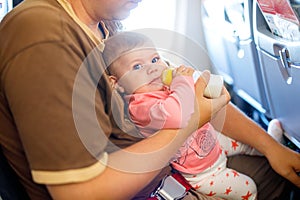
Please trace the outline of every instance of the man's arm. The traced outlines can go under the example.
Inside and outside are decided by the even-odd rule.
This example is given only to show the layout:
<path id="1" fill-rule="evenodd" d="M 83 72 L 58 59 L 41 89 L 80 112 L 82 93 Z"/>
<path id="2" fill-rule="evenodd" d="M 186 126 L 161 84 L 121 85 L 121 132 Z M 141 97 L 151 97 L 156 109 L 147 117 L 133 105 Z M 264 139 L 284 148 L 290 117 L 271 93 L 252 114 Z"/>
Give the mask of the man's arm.
<path id="1" fill-rule="evenodd" d="M 162 130 L 151 137 L 143 140 L 123 150 L 113 153 L 109 155 L 109 162 L 105 171 L 93 179 L 85 182 L 61 185 L 49 185 L 47 186 L 54 199 L 130 199 L 152 180 L 157 175 L 161 168 L 166 165 L 170 157 L 174 154 L 176 149 L 181 145 L 188 135 L 188 130 L 185 132 L 177 132 L 177 130 Z"/>
<path id="2" fill-rule="evenodd" d="M 249 145 L 255 148 L 267 157 L 273 169 L 279 174 L 286 178 L 292 182 L 297 186 L 300 187 L 300 177 L 295 173 L 300 171 L 300 155 L 291 150 L 275 141 L 269 134 L 251 119 L 248 117 L 232 104 L 230 102 L 225 108 L 221 110 L 215 118 L 211 121 L 214 126 L 217 130 L 230 137 L 244 143 Z"/>
<path id="3" fill-rule="evenodd" d="M 148 184 L 168 162 L 171 157 L 189 136 L 193 132 L 198 128 L 207 123 L 211 116 L 227 104 L 230 98 L 228 93 L 224 90 L 222 95 L 219 98 L 211 100 L 204 97 L 203 92 L 207 84 L 209 77 L 209 73 L 205 71 L 195 84 L 196 92 L 197 90 L 195 110 L 189 122 L 188 126 L 183 129 L 175 130 L 161 130 L 152 136 L 141 141 L 123 150 L 118 151 L 109 155 L 109 161 L 105 171 L 93 179 L 85 182 L 60 185 L 47 185 L 48 190 L 54 199 L 120 199 L 130 199 Z"/>

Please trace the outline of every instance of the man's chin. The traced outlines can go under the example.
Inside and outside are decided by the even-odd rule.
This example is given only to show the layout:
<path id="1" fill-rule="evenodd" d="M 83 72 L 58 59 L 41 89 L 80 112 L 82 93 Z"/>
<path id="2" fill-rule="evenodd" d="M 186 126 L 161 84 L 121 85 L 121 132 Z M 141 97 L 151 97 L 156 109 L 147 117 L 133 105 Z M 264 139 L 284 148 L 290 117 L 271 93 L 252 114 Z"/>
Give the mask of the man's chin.
<path id="1" fill-rule="evenodd" d="M 121 21 L 127 19 L 130 15 L 130 11 L 128 12 L 121 13 L 117 16 L 114 16 L 111 20 Z"/>

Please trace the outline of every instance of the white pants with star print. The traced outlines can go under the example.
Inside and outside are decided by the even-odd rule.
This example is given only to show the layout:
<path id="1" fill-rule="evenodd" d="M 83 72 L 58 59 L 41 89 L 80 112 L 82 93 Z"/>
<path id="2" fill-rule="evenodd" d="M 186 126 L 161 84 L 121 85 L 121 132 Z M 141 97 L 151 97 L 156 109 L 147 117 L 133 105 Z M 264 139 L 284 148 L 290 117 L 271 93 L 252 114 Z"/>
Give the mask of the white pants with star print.
<path id="1" fill-rule="evenodd" d="M 201 192 L 209 196 L 221 197 L 221 198 L 233 200 L 253 200 L 257 199 L 257 190 L 256 185 L 253 180 L 249 177 L 232 169 L 226 167 L 227 160 L 227 156 L 238 155 L 236 154 L 253 155 L 261 155 L 258 151 L 247 145 L 243 144 L 223 135 L 224 134 L 219 134 L 218 137 L 219 142 L 222 149 L 222 153 L 216 162 L 211 167 L 196 175 L 184 174 L 183 175 L 197 191 Z"/>

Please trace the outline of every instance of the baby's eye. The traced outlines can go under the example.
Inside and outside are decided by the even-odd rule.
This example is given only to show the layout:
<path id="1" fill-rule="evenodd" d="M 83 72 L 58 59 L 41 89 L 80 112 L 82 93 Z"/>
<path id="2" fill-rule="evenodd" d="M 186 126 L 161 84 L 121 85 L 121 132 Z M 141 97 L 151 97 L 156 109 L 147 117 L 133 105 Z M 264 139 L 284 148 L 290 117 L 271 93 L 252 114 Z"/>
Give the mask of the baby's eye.
<path id="1" fill-rule="evenodd" d="M 140 64 L 135 65 L 133 66 L 133 70 L 138 70 L 142 68 L 142 65 Z"/>
<path id="2" fill-rule="evenodd" d="M 157 63 L 158 62 L 160 58 L 159 57 L 155 57 L 152 59 L 152 63 Z"/>

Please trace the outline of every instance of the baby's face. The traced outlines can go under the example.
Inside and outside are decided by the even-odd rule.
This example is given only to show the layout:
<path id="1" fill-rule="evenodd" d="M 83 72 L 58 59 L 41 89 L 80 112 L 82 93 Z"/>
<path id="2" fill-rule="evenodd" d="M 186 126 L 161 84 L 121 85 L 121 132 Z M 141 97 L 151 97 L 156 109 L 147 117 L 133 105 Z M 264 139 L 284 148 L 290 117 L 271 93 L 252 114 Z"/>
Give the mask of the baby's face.
<path id="1" fill-rule="evenodd" d="M 114 62 L 113 66 L 115 75 L 116 75 L 118 80 L 118 84 L 124 88 L 127 94 L 148 92 L 162 90 L 164 86 L 162 85 L 161 77 L 162 71 L 168 67 L 166 63 L 161 59 L 158 53 L 155 49 L 144 49 L 134 50 L 121 56 L 118 60 Z"/>

